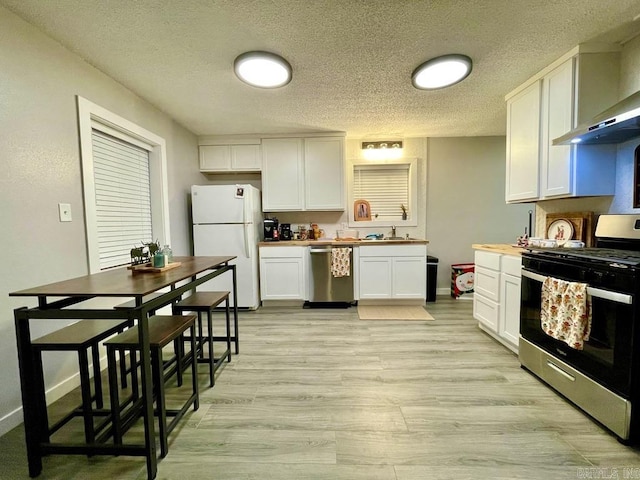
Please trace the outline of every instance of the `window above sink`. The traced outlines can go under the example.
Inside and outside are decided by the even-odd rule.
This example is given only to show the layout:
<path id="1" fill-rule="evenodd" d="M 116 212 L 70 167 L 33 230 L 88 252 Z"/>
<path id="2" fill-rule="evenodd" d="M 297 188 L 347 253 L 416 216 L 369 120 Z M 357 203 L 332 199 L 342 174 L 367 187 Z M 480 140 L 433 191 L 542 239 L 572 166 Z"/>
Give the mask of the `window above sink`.
<path id="1" fill-rule="evenodd" d="M 349 227 L 360 227 L 417 226 L 417 158 L 406 158 L 395 160 L 378 160 L 374 161 L 352 160 L 348 173 L 349 201 Z M 357 221 L 353 207 L 358 200 L 366 200 L 370 206 L 369 219 Z M 405 212 L 403 216 L 403 205 Z"/>

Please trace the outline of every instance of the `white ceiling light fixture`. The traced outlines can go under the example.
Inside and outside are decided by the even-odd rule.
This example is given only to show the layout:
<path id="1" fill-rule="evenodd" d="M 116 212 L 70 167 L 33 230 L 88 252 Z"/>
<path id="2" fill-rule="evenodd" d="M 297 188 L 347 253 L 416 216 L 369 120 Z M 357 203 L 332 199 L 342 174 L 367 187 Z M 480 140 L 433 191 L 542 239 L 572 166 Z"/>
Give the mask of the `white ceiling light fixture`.
<path id="1" fill-rule="evenodd" d="M 292 78 L 292 72 L 291 65 L 283 58 L 273 53 L 261 51 L 252 51 L 239 55 L 234 62 L 234 70 L 238 78 L 249 85 L 261 88 L 276 88 L 281 87 L 289 83 Z"/>
<path id="2" fill-rule="evenodd" d="M 472 72 L 472 62 L 471 58 L 465 55 L 457 54 L 450 54 L 434 58 L 427 61 L 416 68 L 412 74 L 412 83 L 415 88 L 426 90 L 430 90 L 444 88 L 455 84 L 466 78 Z"/>

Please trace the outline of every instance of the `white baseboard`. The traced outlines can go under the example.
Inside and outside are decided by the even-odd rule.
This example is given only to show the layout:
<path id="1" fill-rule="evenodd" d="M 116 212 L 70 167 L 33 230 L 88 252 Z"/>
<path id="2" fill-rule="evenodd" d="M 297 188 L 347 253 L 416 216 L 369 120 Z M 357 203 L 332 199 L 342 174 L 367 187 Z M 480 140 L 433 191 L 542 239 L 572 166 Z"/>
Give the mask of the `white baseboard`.
<path id="1" fill-rule="evenodd" d="M 9 413 L 0 419 L 0 436 L 4 435 L 14 428 L 21 424 L 23 420 L 22 407 L 20 407 Z"/>
<path id="2" fill-rule="evenodd" d="M 442 287 L 444 288 L 437 288 L 436 291 L 436 295 L 443 295 L 450 296 L 451 294 L 451 289 L 446 287 Z M 474 293 L 472 292 L 470 293 L 464 293 L 456 299 L 461 300 L 473 300 L 473 297 Z"/>
<path id="3" fill-rule="evenodd" d="M 79 373 L 75 373 L 75 374 L 62 381 L 46 390 L 47 406 L 63 397 L 80 385 L 80 378 Z M 2 436 L 14 428 L 20 425 L 23 421 L 23 408 L 20 406 L 0 419 L 0 436 Z M 106 365 L 106 354 L 100 360 L 100 366 Z M 94 370 L 91 363 L 88 370 L 91 372 Z"/>

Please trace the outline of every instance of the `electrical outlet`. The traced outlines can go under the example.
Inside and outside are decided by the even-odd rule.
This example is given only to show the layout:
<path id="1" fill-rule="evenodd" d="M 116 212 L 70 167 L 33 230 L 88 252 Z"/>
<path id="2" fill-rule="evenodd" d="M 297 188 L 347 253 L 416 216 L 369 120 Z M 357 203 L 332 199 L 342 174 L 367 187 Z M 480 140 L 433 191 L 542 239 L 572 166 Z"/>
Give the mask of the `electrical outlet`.
<path id="1" fill-rule="evenodd" d="M 59 218 L 60 222 L 71 222 L 72 220 L 71 205 L 67 203 L 60 203 L 58 204 L 59 214 Z"/>

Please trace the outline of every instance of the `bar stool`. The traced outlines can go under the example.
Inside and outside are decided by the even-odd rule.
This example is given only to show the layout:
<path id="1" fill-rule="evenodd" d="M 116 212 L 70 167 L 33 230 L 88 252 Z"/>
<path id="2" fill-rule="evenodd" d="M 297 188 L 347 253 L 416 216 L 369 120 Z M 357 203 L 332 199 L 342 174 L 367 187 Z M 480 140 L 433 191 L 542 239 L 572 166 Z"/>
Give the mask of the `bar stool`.
<path id="1" fill-rule="evenodd" d="M 119 352 L 121 360 L 120 364 L 121 374 L 121 382 L 122 388 L 127 388 L 127 375 L 125 374 L 132 372 L 135 358 L 135 354 L 133 354 L 131 363 L 132 367 L 127 368 L 124 354 L 124 350 Z M 131 309 L 136 307 L 136 300 L 134 299 L 115 306 L 114 309 Z M 165 294 L 161 292 L 154 292 L 144 297 L 144 302 L 149 301 Z M 157 314 L 156 313 L 157 309 L 148 311 L 150 316 Z M 181 371 L 178 378 L 180 386 L 182 383 Z"/>
<path id="2" fill-rule="evenodd" d="M 161 452 L 161 457 L 165 457 L 168 451 L 168 436 L 192 403 L 196 411 L 199 407 L 197 368 L 196 353 L 195 315 L 157 315 L 149 318 L 149 340 L 151 352 L 151 363 L 154 392 L 156 400 Z M 128 330 L 104 342 L 107 349 L 109 384 L 114 444 L 122 445 L 122 436 L 128 425 L 135 419 L 134 415 L 139 398 L 135 398 L 137 394 L 137 388 L 132 395 L 134 403 L 131 409 L 123 416 L 123 409 L 130 400 L 120 403 L 115 352 L 123 349 L 130 351 L 132 355 L 139 350 L 138 327 Z M 191 345 L 192 393 L 180 409 L 176 410 L 166 408 L 164 384 L 171 376 L 179 370 L 175 365 L 166 372 L 162 357 L 162 349 L 172 341 L 177 340 L 182 344 L 184 333 L 190 329 Z M 171 423 L 167 424 L 167 416 L 174 417 Z M 137 377 L 131 383 L 137 383 Z M 137 367 L 132 370 L 137 371 Z"/>
<path id="3" fill-rule="evenodd" d="M 180 314 L 184 312 L 196 312 L 198 320 L 198 330 L 197 343 L 198 362 L 203 363 L 207 363 L 209 367 L 210 387 L 213 387 L 215 383 L 215 373 L 225 359 L 229 362 L 231 361 L 231 343 L 230 324 L 229 291 L 209 292 L 194 292 L 191 296 L 190 296 L 172 305 L 172 310 L 174 314 Z M 225 303 L 225 314 L 226 336 L 213 336 L 213 310 L 224 301 Z M 214 341 L 226 341 L 226 350 L 217 358 L 215 358 L 214 351 Z M 202 319 L 202 313 L 207 313 L 207 335 L 203 336 Z M 209 344 L 209 353 L 208 357 L 204 357 L 204 345 Z"/>
<path id="4" fill-rule="evenodd" d="M 129 324 L 129 321 L 101 320 L 81 320 L 32 341 L 37 368 L 43 372 L 42 351 L 77 351 L 79 368 L 82 405 L 74 410 L 49 428 L 49 435 L 54 433 L 76 416 L 82 416 L 84 420 L 85 439 L 87 443 L 93 443 L 97 432 L 104 428 L 106 422 L 94 429 L 93 416 L 108 416 L 108 410 L 103 410 L 103 398 L 100 363 L 99 343 L 114 334 L 124 331 Z M 91 385 L 89 369 L 89 352 L 90 350 L 93 366 L 94 388 L 94 395 L 91 394 Z M 92 407 L 95 400 L 95 409 Z"/>

